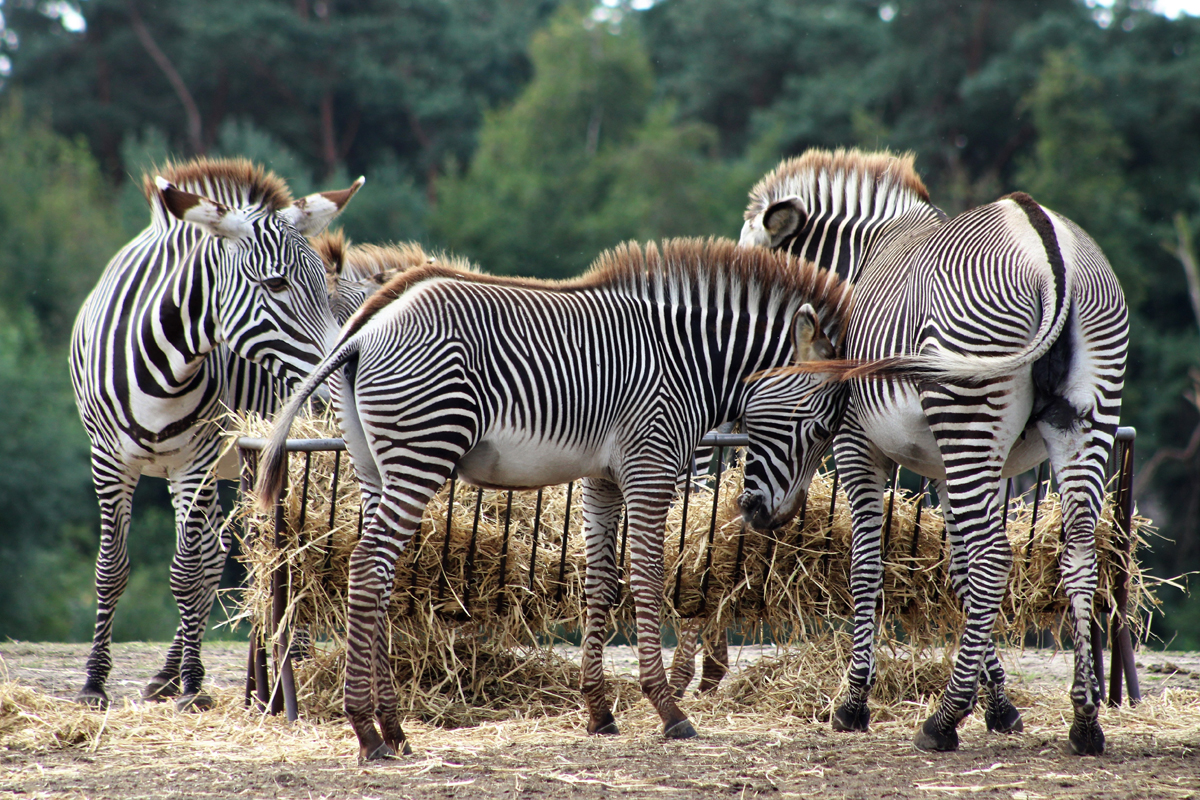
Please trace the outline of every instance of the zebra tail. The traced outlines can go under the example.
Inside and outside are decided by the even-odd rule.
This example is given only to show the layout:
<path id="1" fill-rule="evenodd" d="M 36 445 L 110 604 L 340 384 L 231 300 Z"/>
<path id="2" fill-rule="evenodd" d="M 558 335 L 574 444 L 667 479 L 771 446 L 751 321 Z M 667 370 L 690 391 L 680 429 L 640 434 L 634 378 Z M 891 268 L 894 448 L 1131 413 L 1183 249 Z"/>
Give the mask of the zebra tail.
<path id="1" fill-rule="evenodd" d="M 286 442 L 293 422 L 304 404 L 318 387 L 358 352 L 357 340 L 353 337 L 343 343 L 319 364 L 277 414 L 272 430 L 260 457 L 255 491 L 257 509 L 263 513 L 271 512 L 281 496 L 287 464 Z"/>

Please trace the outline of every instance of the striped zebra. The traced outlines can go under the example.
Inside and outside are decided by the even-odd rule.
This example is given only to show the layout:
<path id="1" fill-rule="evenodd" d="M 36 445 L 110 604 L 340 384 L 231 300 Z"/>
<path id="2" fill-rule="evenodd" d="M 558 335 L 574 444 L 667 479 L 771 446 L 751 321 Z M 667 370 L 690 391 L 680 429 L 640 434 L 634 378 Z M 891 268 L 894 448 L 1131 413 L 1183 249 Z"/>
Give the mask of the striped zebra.
<path id="1" fill-rule="evenodd" d="M 963 603 L 967 621 L 950 682 L 938 708 L 915 735 L 917 748 L 940 751 L 957 749 L 957 723 L 973 710 L 981 678 L 987 692 L 987 728 L 1001 733 L 1022 730 L 1020 715 L 1003 693 L 1004 678 L 991 637 L 1012 561 L 998 499 L 1001 479 L 1024 472 L 1049 457 L 1059 483 L 1064 515 L 1063 581 L 1070 607 L 1075 655 L 1070 746 L 1076 754 L 1101 754 L 1104 748 L 1089 633 L 1096 577 L 1095 530 L 1101 507 L 1105 464 L 1118 422 L 1128 339 L 1127 309 L 1120 286 L 1097 244 L 1073 223 L 1019 193 L 948 219 L 932 206 L 908 159 L 842 152 L 813 154 L 783 164 L 754 187 L 740 243 L 795 250 L 839 253 L 848 246 L 854 255 L 845 274 L 855 282 L 853 309 L 845 336 L 847 359 L 921 356 L 930 367 L 924 378 L 854 383 L 834 451 L 853 516 L 851 588 L 855 603 L 854 638 L 848 694 L 832 719 L 836 730 L 865 730 L 869 721 L 867 698 L 875 676 L 874 615 L 882 584 L 882 489 L 895 462 L 935 481 L 947 521 L 953 586 Z M 811 232 L 823 217 L 829 220 L 824 234 Z M 813 196 L 830 200 L 815 208 L 808 204 Z M 853 233 L 867 229 L 857 244 Z"/>
<path id="2" fill-rule="evenodd" d="M 663 669 L 660 638 L 663 527 L 679 475 L 702 434 L 728 419 L 741 419 L 750 438 L 741 507 L 749 524 L 767 529 L 792 516 L 829 441 L 845 392 L 814 391 L 824 375 L 763 375 L 764 371 L 833 357 L 835 336 L 848 307 L 849 292 L 835 274 L 762 249 L 742 249 L 727 241 L 674 240 L 658 247 L 627 244 L 607 253 L 581 278 L 559 283 L 484 276 L 436 265 L 406 273 L 373 296 L 345 328 L 336 346 L 280 413 L 259 467 L 258 502 L 269 508 L 281 489 L 286 435 L 303 400 L 328 378 L 344 369 L 344 386 L 334 391 L 341 427 L 362 487 L 367 525 L 350 563 L 345 710 L 358 738 L 363 761 L 411 751 L 400 724 L 387 651 L 386 613 L 397 559 L 415 532 L 429 499 L 453 475 L 484 488 L 530 488 L 583 479 L 586 561 L 582 691 L 592 734 L 617 734 L 602 670 L 603 631 L 617 589 L 616 539 L 623 503 L 629 524 L 630 586 L 635 600 L 641 686 L 661 717 L 667 738 L 690 738 L 696 731 L 676 703 Z"/>
<path id="3" fill-rule="evenodd" d="M 214 475 L 222 447 L 220 420 L 226 408 L 271 410 L 280 388 L 301 378 L 319 361 L 335 334 L 322 264 L 302 235 L 319 233 L 362 185 L 362 178 L 347 190 L 314 194 L 293 202 L 284 183 L 245 160 L 201 160 L 165 166 L 158 177 L 143 181 L 152 223 L 113 257 L 78 314 L 72 336 L 70 367 L 78 408 L 91 444 L 93 476 L 100 507 L 101 538 L 96 571 L 97 619 L 80 702 L 107 706 L 105 684 L 111 668 L 110 645 L 114 611 L 129 578 L 127 543 L 132 497 L 141 474 L 168 479 L 177 525 L 176 553 L 171 565 L 171 586 L 182 617 L 162 669 L 145 688 L 142 696 L 156 700 L 179 694 L 179 708 L 206 708 L 212 701 L 202 689 L 201 643 L 228 547 L 228 532 L 223 529 Z"/>

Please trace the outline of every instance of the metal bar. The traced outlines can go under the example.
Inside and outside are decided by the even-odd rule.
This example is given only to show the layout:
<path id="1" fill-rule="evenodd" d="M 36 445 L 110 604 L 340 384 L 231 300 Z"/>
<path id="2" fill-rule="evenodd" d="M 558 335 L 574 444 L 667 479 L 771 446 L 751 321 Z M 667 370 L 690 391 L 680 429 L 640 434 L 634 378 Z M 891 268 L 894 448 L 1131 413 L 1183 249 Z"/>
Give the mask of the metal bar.
<path id="1" fill-rule="evenodd" d="M 469 605 L 473 580 L 474 563 L 477 544 L 477 534 L 480 520 L 483 489 L 478 487 L 470 542 L 464 571 L 463 594 L 463 612 L 468 619 L 470 615 Z"/>
<path id="2" fill-rule="evenodd" d="M 278 680 L 271 693 L 270 712 L 274 716 L 285 709 L 290 722 L 298 717 L 289 637 L 285 622 L 285 616 L 288 603 L 288 589 L 289 581 L 288 568 L 286 560 L 276 566 L 272 576 L 272 621 L 273 659 Z M 284 475 L 279 501 L 275 505 L 275 521 L 274 544 L 279 551 L 285 550 L 284 532 L 286 528 L 286 517 L 282 498 L 287 490 L 286 469 Z"/>
<path id="3" fill-rule="evenodd" d="M 696 611 L 697 616 L 707 610 L 712 565 L 716 523 L 719 506 L 720 491 L 724 468 L 724 448 L 719 446 L 716 450 L 716 472 L 713 490 L 713 499 L 706 547 L 705 566 L 701 581 L 701 595 L 699 605 Z"/>
<path id="4" fill-rule="evenodd" d="M 507 501 L 505 515 L 504 537 L 502 543 L 499 571 L 499 589 L 496 608 L 496 613 L 500 615 L 504 610 L 507 598 L 507 571 L 511 522 L 511 515 L 513 495 L 513 490 L 508 490 L 507 495 Z"/>
<path id="5" fill-rule="evenodd" d="M 305 465 L 301 493 L 301 506 L 298 527 L 298 533 L 302 532 L 307 520 L 307 508 L 311 468 L 312 451 L 305 451 Z"/>
<path id="6" fill-rule="evenodd" d="M 450 478 L 449 493 L 446 518 L 446 530 L 441 559 L 441 568 L 438 581 L 437 596 L 438 601 L 443 600 L 445 590 L 447 586 L 447 578 L 450 544 L 452 532 L 454 502 L 456 486 L 456 479 Z"/>
<path id="7" fill-rule="evenodd" d="M 340 459 L 341 451 L 335 451 L 335 457 L 334 466 L 331 484 L 331 497 L 329 521 L 328 526 L 331 532 L 335 524 L 339 483 L 340 471 Z"/>
<path id="8" fill-rule="evenodd" d="M 910 571 L 915 571 L 916 567 L 915 562 L 919 543 L 921 528 L 921 521 L 922 511 L 927 501 L 928 485 L 928 478 L 923 477 L 921 483 L 918 497 L 912 538 L 910 544 Z"/>
<path id="9" fill-rule="evenodd" d="M 676 580 L 672 600 L 672 604 L 676 612 L 679 613 L 683 574 L 685 541 L 687 528 L 687 522 L 690 499 L 690 491 L 693 474 L 694 457 L 689 463 L 685 479 L 684 493 L 679 542 Z"/>
<path id="10" fill-rule="evenodd" d="M 822 570 L 828 579 L 830 565 L 830 558 L 832 547 L 832 533 L 840 475 L 835 468 L 830 501 L 828 520 L 825 533 L 825 541 L 824 552 L 822 556 L 823 563 Z"/>
<path id="11" fill-rule="evenodd" d="M 894 463 L 891 476 L 891 491 L 883 531 L 881 560 L 886 560 L 889 544 L 893 515 L 895 498 L 897 490 L 899 465 Z"/>
<path id="12" fill-rule="evenodd" d="M 558 584 L 556 594 L 556 602 L 561 601 L 565 594 L 565 570 L 572 499 L 574 482 L 568 482 L 567 488 L 560 560 L 558 576 Z"/>
<path id="13" fill-rule="evenodd" d="M 1098 698 L 1102 704 L 1105 700 L 1105 690 L 1103 642 L 1104 636 L 1103 629 L 1093 613 L 1090 623 L 1090 634 L 1093 668 L 1099 697 Z"/>
<path id="14" fill-rule="evenodd" d="M 1039 510 L 1041 491 L 1045 475 L 1047 461 L 1044 461 L 1038 465 L 1035 481 L 1032 516 L 1031 519 L 1029 535 L 1026 551 L 1026 556 L 1027 562 L 1031 557 L 1032 549 L 1034 540 Z"/>
<path id="15" fill-rule="evenodd" d="M 538 489 L 536 499 L 535 516 L 532 534 L 532 542 L 530 556 L 528 583 L 528 589 L 530 593 L 534 593 L 535 571 L 538 549 L 538 542 L 543 500 L 543 489 Z"/>
<path id="16" fill-rule="evenodd" d="M 1119 705 L 1121 698 L 1120 676 L 1117 665 L 1120 661 L 1131 707 L 1141 701 L 1141 693 L 1137 676 L 1132 641 L 1127 622 L 1130 569 L 1135 547 L 1132 533 L 1135 430 L 1127 429 L 1131 432 L 1117 439 L 1121 447 L 1120 474 L 1117 496 L 1116 518 L 1118 533 L 1124 537 L 1117 549 L 1122 555 L 1117 564 L 1114 591 L 1116 605 L 1115 632 L 1113 636 L 1113 681 L 1110 685 L 1110 705 Z"/>

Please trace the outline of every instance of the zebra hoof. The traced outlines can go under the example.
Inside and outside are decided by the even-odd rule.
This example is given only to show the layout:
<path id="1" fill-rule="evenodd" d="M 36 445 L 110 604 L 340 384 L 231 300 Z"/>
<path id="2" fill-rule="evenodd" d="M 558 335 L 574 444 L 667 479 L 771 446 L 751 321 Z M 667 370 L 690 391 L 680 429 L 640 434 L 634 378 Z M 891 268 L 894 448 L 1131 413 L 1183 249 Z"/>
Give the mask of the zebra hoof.
<path id="1" fill-rule="evenodd" d="M 412 755 L 412 749 L 409 743 L 406 739 L 402 739 L 385 743 L 385 745 L 391 748 L 394 757 L 398 753 L 399 755 L 406 756 Z"/>
<path id="2" fill-rule="evenodd" d="M 141 691 L 141 696 L 143 700 L 154 702 L 163 702 L 168 699 L 176 697 L 181 693 L 180 676 L 176 674 L 159 673 L 153 677 Z"/>
<path id="3" fill-rule="evenodd" d="M 614 735 L 618 735 L 619 731 L 618 727 L 614 721 L 611 721 L 593 730 L 589 731 L 589 735 L 603 735 L 607 736 Z"/>
<path id="4" fill-rule="evenodd" d="M 1011 734 L 1023 732 L 1024 726 L 1019 710 L 1010 703 L 1004 708 L 994 711 L 989 707 L 985 715 L 987 731 L 1004 734 Z"/>
<path id="5" fill-rule="evenodd" d="M 108 708 L 110 704 L 110 700 L 105 691 L 101 688 L 90 685 L 85 685 L 74 699 L 78 703 L 99 709 L 104 709 Z"/>
<path id="6" fill-rule="evenodd" d="M 1097 756 L 1102 755 L 1105 749 L 1105 737 L 1097 719 L 1085 720 L 1076 719 L 1070 730 L 1069 737 L 1070 750 L 1073 754 L 1083 756 Z"/>
<path id="7" fill-rule="evenodd" d="M 839 707 L 834 713 L 831 719 L 831 725 L 834 730 L 840 732 L 865 732 L 869 729 L 870 713 L 869 707 L 864 703 L 858 706 L 852 706 L 847 703 Z"/>
<path id="8" fill-rule="evenodd" d="M 942 732 L 937 729 L 934 718 L 927 719 L 914 738 L 914 744 L 917 749 L 929 752 L 948 752 L 957 751 L 959 744 L 959 738 L 955 728 Z"/>
<path id="9" fill-rule="evenodd" d="M 183 695 L 177 698 L 176 705 L 178 711 L 193 711 L 200 712 L 209 710 L 215 705 L 212 697 L 205 692 L 201 691 L 196 693 Z"/>
<path id="10" fill-rule="evenodd" d="M 375 749 L 364 755 L 360 751 L 360 763 L 393 759 L 397 757 L 396 751 L 389 745 L 385 742 L 378 745 Z"/>
<path id="11" fill-rule="evenodd" d="M 684 719 L 676 723 L 665 729 L 664 734 L 667 739 L 686 739 L 696 737 L 698 734 L 688 719 Z"/>

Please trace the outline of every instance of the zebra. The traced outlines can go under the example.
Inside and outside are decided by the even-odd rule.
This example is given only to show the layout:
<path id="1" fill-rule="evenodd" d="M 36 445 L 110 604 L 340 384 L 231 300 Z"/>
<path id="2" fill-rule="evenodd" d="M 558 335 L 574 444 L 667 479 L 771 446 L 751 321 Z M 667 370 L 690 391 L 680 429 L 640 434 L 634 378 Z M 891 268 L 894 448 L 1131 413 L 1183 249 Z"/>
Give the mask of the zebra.
<path id="1" fill-rule="evenodd" d="M 130 575 L 126 544 L 133 493 L 141 474 L 169 479 L 178 536 L 170 581 L 182 617 L 161 670 L 144 688 L 143 697 L 156 700 L 178 695 L 178 708 L 207 709 L 212 700 L 204 691 L 200 647 L 228 547 L 228 533 L 222 525 L 214 475 L 222 448 L 221 416 L 224 408 L 271 410 L 279 389 L 303 376 L 321 358 L 336 333 L 321 262 L 302 235 L 319 233 L 361 187 L 362 177 L 347 189 L 315 194 L 293 201 L 283 181 L 244 160 L 200 160 L 166 164 L 154 178 L 145 175 L 142 186 L 151 210 L 151 224 L 113 257 L 81 308 L 73 328 L 69 364 L 78 409 L 90 441 L 94 483 L 100 505 L 101 537 L 96 569 L 97 619 L 79 702 L 105 707 L 110 701 L 104 687 L 112 665 L 110 646 L 114 611 Z"/>
<path id="2" fill-rule="evenodd" d="M 766 530 L 791 517 L 829 441 L 846 391 L 814 391 L 825 375 L 774 375 L 776 367 L 829 360 L 851 296 L 836 275 L 793 258 L 720 240 L 671 240 L 658 246 L 627 243 L 607 252 L 580 278 L 560 283 L 486 276 L 435 265 L 404 273 L 373 296 L 346 325 L 337 344 L 281 411 L 261 460 L 256 489 L 261 507 L 271 507 L 281 488 L 286 435 L 304 399 L 329 377 L 344 369 L 344 382 L 332 392 L 342 431 L 362 487 L 366 528 L 350 560 L 345 707 L 364 761 L 412 752 L 400 724 L 387 651 L 386 613 L 397 559 L 418 527 L 427 502 L 452 475 L 485 488 L 533 488 L 582 478 L 586 565 L 582 692 L 591 735 L 619 733 L 607 699 L 602 663 L 605 622 L 616 593 L 615 547 L 623 503 L 629 524 L 630 584 L 635 601 L 641 686 L 662 720 L 666 738 L 689 738 L 697 733 L 677 704 L 663 670 L 660 636 L 663 528 L 678 476 L 703 433 L 728 419 L 741 419 L 750 440 L 740 507 L 749 525 Z"/>
<path id="3" fill-rule="evenodd" d="M 895 462 L 934 480 L 947 521 L 953 588 L 963 602 L 967 620 L 950 682 L 937 709 L 915 735 L 916 747 L 935 752 L 958 748 L 957 723 L 973 710 L 981 677 L 987 693 L 986 727 L 1003 733 L 1023 730 L 1020 714 L 1003 693 L 1004 677 L 991 636 L 1013 557 L 1001 524 L 1000 479 L 1026 470 L 1049 457 L 1059 483 L 1064 512 L 1064 552 L 1060 566 L 1071 613 L 1075 655 L 1069 744 L 1077 755 L 1098 755 L 1104 750 L 1089 632 L 1096 580 L 1095 529 L 1101 506 L 1105 463 L 1118 423 L 1128 340 L 1128 314 L 1122 290 L 1098 245 L 1075 224 L 1019 192 L 949 219 L 931 204 L 908 159 L 841 151 L 811 153 L 768 174 L 752 191 L 740 244 L 837 254 L 837 268 L 855 282 L 854 305 L 844 339 L 849 360 L 919 355 L 934 364 L 923 378 L 854 382 L 833 452 L 851 505 L 853 525 L 851 588 L 855 604 L 853 656 L 848 671 L 849 691 L 831 720 L 837 730 L 865 730 L 870 722 L 867 700 L 874 677 L 874 614 L 882 583 L 882 488 Z M 831 207 L 825 232 L 814 232 Z M 854 257 L 847 263 L 840 255 L 848 247 Z"/>

